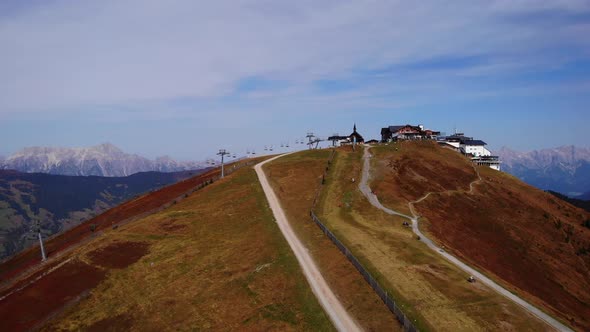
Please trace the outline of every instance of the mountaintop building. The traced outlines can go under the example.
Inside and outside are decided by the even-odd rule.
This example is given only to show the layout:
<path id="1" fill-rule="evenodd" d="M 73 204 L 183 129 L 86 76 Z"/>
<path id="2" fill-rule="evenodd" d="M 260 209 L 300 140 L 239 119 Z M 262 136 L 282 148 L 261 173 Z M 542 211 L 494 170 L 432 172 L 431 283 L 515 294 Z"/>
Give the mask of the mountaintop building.
<path id="1" fill-rule="evenodd" d="M 353 127 L 353 131 L 349 136 L 349 138 L 351 142 L 362 143 L 364 143 L 364 139 L 363 136 L 358 133 L 356 128 L 356 124 L 355 123 Z"/>
<path id="2" fill-rule="evenodd" d="M 341 144 L 349 144 L 354 142 L 359 143 L 364 143 L 364 139 L 362 135 L 358 133 L 356 128 L 356 124 L 355 123 L 353 127 L 353 131 L 350 135 L 346 136 L 341 136 L 337 134 L 335 134 L 332 136 L 328 137 L 328 140 L 333 142 L 333 146 L 335 146 L 337 141 Z"/>
<path id="3" fill-rule="evenodd" d="M 500 170 L 500 166 L 501 162 L 498 156 L 493 156 L 491 152 L 485 146 L 488 144 L 481 140 L 477 140 L 472 137 L 468 137 L 461 133 L 456 133 L 453 135 L 439 139 L 438 143 L 445 147 L 451 148 L 461 153 L 470 158 L 472 162 L 478 165 L 484 165 L 496 170 Z"/>
<path id="4" fill-rule="evenodd" d="M 405 125 L 398 125 L 386 127 L 381 129 L 382 142 L 387 142 L 401 140 L 433 139 L 436 139 L 440 134 L 440 132 L 428 129 L 425 129 L 423 125 L 414 126 L 414 125 L 407 124 Z"/>

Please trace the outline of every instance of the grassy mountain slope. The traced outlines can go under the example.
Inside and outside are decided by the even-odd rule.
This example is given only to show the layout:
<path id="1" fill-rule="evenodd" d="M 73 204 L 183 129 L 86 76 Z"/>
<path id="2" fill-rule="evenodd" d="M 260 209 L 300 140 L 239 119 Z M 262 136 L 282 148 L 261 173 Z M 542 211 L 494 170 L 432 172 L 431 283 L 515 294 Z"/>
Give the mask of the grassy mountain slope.
<path id="1" fill-rule="evenodd" d="M 311 207 L 323 174 L 330 152 L 329 150 L 312 150 L 300 152 L 280 158 L 264 166 L 265 171 L 290 222 L 297 235 L 308 249 L 325 279 L 348 311 L 360 325 L 367 330 L 376 331 L 384 331 L 401 330 L 395 318 L 358 272 L 350 263 L 343 254 L 339 251 L 310 218 L 309 213 Z"/>
<path id="2" fill-rule="evenodd" d="M 318 214 L 328 226 L 364 264 L 396 300 L 403 310 L 420 330 L 465 331 L 490 330 L 520 330 L 536 331 L 548 328 L 544 324 L 525 312 L 521 308 L 480 284 L 471 284 L 466 281 L 467 275 L 429 249 L 421 242 L 417 240 L 410 229 L 402 225 L 404 219 L 389 215 L 373 207 L 358 189 L 358 182 L 360 178 L 362 149 L 352 152 L 349 147 L 339 149 L 329 172 L 318 208 Z"/>
<path id="3" fill-rule="evenodd" d="M 549 190 L 547 192 L 558 198 L 571 204 L 575 206 L 590 212 L 590 200 L 586 199 L 571 198 L 560 193 Z M 589 223 L 588 227 L 590 227 L 590 221 L 590 219 L 588 223 Z"/>
<path id="4" fill-rule="evenodd" d="M 199 330 L 332 330 L 331 325 L 307 284 L 292 253 L 274 221 L 255 173 L 251 167 L 245 167 L 231 175 L 191 194 L 178 203 L 160 211 L 122 225 L 116 229 L 103 228 L 102 232 L 74 250 L 65 253 L 48 264 L 48 268 L 65 264 L 38 281 L 0 302 L 0 320 L 11 322 L 11 328 L 22 329 L 41 323 L 44 330 Z M 180 183 L 150 195 L 164 195 L 168 192 L 183 192 L 186 188 L 174 189 L 186 184 Z M 69 283 L 73 287 L 58 287 Z"/>
<path id="5" fill-rule="evenodd" d="M 39 223 L 42 232 L 46 237 L 58 233 L 94 216 L 136 195 L 177 182 L 207 170 L 170 173 L 149 172 L 136 174 L 126 177 L 66 176 L 37 173 L 23 173 L 7 170 L 0 170 L 0 260 L 9 256 L 23 249 L 36 242 L 35 224 Z"/>
<path id="6" fill-rule="evenodd" d="M 416 205 L 417 212 L 422 216 L 421 227 L 457 256 L 493 276 L 509 288 L 548 310 L 577 329 L 590 330 L 590 234 L 590 230 L 582 225 L 590 216 L 587 212 L 520 181 L 513 176 L 484 167 L 477 167 L 483 180 L 474 186 L 474 193 L 468 193 L 470 181 L 478 176 L 469 160 L 429 142 L 406 142 L 374 148 L 376 157 L 374 164 L 378 174 L 373 185 L 378 189 L 378 197 L 391 206 L 403 205 L 432 191 L 437 192 Z M 407 194 L 398 188 L 411 188 L 411 194 Z"/>

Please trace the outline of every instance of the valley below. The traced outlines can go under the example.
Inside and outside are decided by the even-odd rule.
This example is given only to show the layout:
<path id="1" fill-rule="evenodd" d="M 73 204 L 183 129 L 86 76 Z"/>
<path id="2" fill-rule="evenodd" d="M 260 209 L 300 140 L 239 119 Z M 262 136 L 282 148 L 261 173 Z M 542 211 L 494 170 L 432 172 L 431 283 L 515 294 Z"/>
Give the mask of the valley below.
<path id="1" fill-rule="evenodd" d="M 26 173 L 10 170 L 0 170 L 0 261 L 34 244 L 38 243 L 38 230 L 46 238 L 67 230 L 102 213 L 107 210 L 118 205 L 127 200 L 148 192 L 178 182 L 207 170 L 207 169 L 168 173 L 153 172 L 139 173 L 126 177 L 72 176 L 56 175 L 37 173 Z"/>

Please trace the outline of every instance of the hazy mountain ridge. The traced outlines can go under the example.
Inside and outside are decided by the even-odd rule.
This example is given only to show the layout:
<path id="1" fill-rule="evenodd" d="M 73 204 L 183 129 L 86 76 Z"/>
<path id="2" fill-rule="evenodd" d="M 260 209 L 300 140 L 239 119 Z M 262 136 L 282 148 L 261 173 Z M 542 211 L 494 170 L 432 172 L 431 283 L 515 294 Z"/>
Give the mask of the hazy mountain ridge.
<path id="1" fill-rule="evenodd" d="M 42 232 L 46 236 L 50 236 L 76 225 L 90 218 L 135 196 L 154 189 L 174 183 L 205 171 L 204 169 L 196 171 L 188 171 L 168 173 L 152 172 L 139 173 L 126 177 L 70 176 L 45 174 L 41 173 L 23 173 L 11 170 L 0 170 L 0 260 L 25 248 L 37 241 L 33 228 L 38 221 Z"/>
<path id="2" fill-rule="evenodd" d="M 193 162 L 178 162 L 167 156 L 160 157 L 152 160 L 133 154 L 126 153 L 117 147 L 109 143 L 105 143 L 97 146 L 82 148 L 42 147 L 31 147 L 25 148 L 4 159 L 0 159 L 0 169 L 12 169 L 29 173 L 44 173 L 60 175 L 87 176 L 98 176 L 119 177 L 131 175 L 136 173 L 153 171 L 162 172 L 174 172 L 198 169 L 206 167 L 205 163 Z"/>
<path id="3" fill-rule="evenodd" d="M 549 190 L 547 192 L 566 202 L 575 206 L 583 209 L 589 212 L 590 212 L 590 200 L 582 199 L 577 199 L 571 198 L 562 194 Z"/>
<path id="4" fill-rule="evenodd" d="M 513 175 L 534 186 L 544 190 L 550 190 L 574 196 L 586 193 L 590 190 L 590 149 L 586 148 L 571 146 L 563 146 L 558 148 L 537 150 L 528 152 L 518 152 L 506 147 L 504 147 L 497 152 L 503 162 L 502 166 L 502 170 Z"/>

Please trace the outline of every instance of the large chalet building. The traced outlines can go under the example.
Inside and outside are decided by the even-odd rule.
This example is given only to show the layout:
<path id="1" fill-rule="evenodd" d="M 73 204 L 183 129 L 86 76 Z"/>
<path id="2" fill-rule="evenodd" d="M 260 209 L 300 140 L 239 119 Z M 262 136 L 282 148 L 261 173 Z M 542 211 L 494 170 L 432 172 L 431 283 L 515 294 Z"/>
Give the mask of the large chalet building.
<path id="1" fill-rule="evenodd" d="M 405 125 L 399 125 L 382 128 L 381 132 L 382 142 L 388 142 L 400 140 L 406 140 L 429 139 L 436 139 L 440 134 L 440 132 L 428 129 L 425 129 L 423 125 L 416 126 L 407 124 Z"/>
<path id="2" fill-rule="evenodd" d="M 440 132 L 424 128 L 421 124 L 417 126 L 408 124 L 404 125 L 398 125 L 386 127 L 381 129 L 381 142 L 385 143 L 403 140 L 427 140 L 425 139 L 436 140 L 442 146 L 449 148 L 461 153 L 470 158 L 472 162 L 478 165 L 484 165 L 496 170 L 500 170 L 500 166 L 501 162 L 498 156 L 493 156 L 491 152 L 486 148 L 487 143 L 481 140 L 474 139 L 473 137 L 468 137 L 461 133 L 456 133 L 450 136 L 441 136 Z"/>

